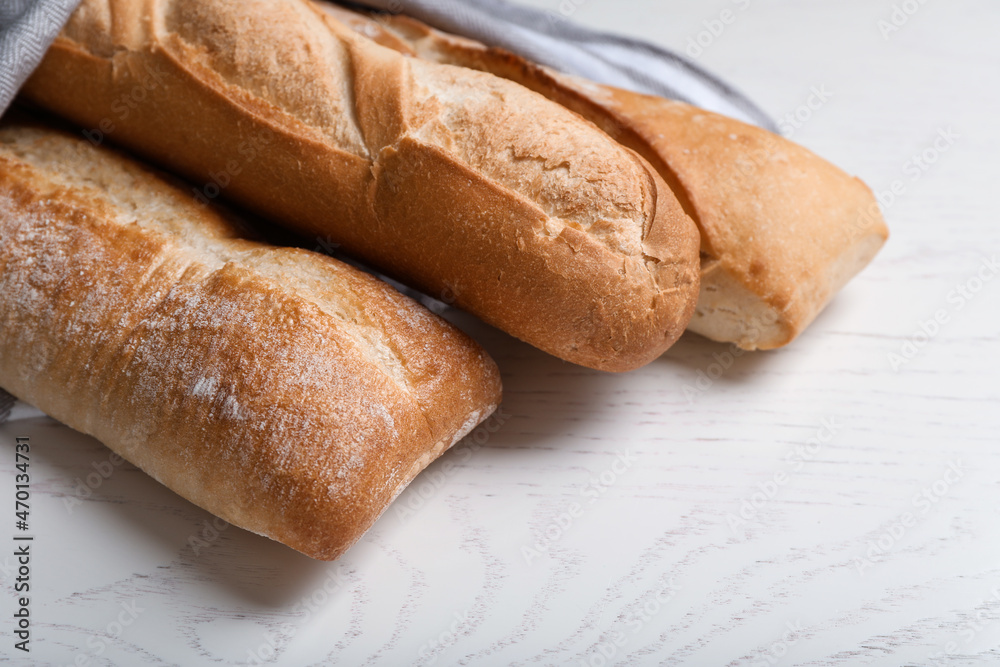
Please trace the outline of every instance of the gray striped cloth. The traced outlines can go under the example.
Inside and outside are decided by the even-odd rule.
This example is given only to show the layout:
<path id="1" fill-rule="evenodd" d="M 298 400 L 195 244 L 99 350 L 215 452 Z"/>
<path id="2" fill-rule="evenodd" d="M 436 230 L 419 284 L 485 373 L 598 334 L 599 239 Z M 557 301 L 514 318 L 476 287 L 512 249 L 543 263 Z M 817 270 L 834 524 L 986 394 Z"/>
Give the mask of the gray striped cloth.
<path id="1" fill-rule="evenodd" d="M 0 390 L 0 423 L 7 421 L 10 417 L 11 413 L 16 401 L 14 397 L 1 389 Z"/>
<path id="2" fill-rule="evenodd" d="M 18 401 L 8 393 L 0 388 L 0 425 L 5 422 L 44 416 L 42 412 L 31 406 L 23 402 Z"/>
<path id="3" fill-rule="evenodd" d="M 7 109 L 17 91 L 41 60 L 45 52 L 81 0 L 0 0 L 0 115 Z"/>
<path id="4" fill-rule="evenodd" d="M 564 0 L 557 11 L 540 11 L 501 0 L 362 0 L 358 6 L 395 13 L 405 13 L 443 30 L 472 38 L 492 46 L 500 47 L 552 68 L 615 86 L 677 99 L 777 131 L 774 122 L 751 101 L 732 87 L 683 56 L 650 43 L 587 29 L 573 23 L 566 16 L 585 0 Z M 0 114 L 7 109 L 18 89 L 38 64 L 45 52 L 80 0 L 0 0 Z M 0 388 L 0 423 L 15 418 L 37 416 L 42 413 L 20 403 Z"/>

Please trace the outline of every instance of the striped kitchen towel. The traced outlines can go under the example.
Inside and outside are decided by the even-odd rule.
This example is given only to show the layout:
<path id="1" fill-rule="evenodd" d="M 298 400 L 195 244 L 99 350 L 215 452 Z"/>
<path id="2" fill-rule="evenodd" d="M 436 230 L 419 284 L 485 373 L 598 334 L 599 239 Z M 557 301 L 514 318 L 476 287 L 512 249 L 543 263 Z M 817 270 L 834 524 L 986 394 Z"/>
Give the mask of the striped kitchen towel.
<path id="1" fill-rule="evenodd" d="M 0 0 L 0 115 L 6 110 L 17 91 L 41 60 L 45 52 L 81 0 Z"/>
<path id="2" fill-rule="evenodd" d="M 0 424 L 13 420 L 44 416 L 42 412 L 23 402 L 19 402 L 12 396 L 0 388 Z"/>

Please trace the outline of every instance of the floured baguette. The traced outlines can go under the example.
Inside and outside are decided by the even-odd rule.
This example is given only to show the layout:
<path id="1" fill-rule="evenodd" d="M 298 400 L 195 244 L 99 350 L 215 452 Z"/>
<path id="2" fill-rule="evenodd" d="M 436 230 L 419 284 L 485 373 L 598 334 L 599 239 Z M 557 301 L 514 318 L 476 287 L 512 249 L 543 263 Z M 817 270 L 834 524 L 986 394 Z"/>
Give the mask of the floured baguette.
<path id="1" fill-rule="evenodd" d="M 407 58 L 374 43 L 301 0 L 84 0 L 24 90 L 31 99 L 85 127 L 89 137 L 109 138 L 207 184 L 206 195 L 223 193 L 261 213 L 332 241 L 387 274 L 470 311 L 499 328 L 565 360 L 604 370 L 630 370 L 656 358 L 681 334 L 693 312 L 698 290 L 698 232 L 674 195 L 648 163 L 579 116 L 513 82 L 481 72 Z"/>
<path id="2" fill-rule="evenodd" d="M 247 241 L 231 218 L 196 202 L 189 193 L 117 153 L 38 125 L 7 120 L 0 124 L 0 386 L 73 428 L 93 436 L 185 498 L 236 525 L 267 536 L 317 559 L 335 559 L 354 543 L 416 474 L 493 411 L 500 399 L 500 381 L 494 362 L 468 337 L 376 279 L 323 255 Z"/>
<path id="3" fill-rule="evenodd" d="M 867 186 L 801 146 L 759 128 L 682 103 L 600 85 L 535 65 L 513 54 L 436 30 L 405 16 L 378 15 L 378 20 L 322 1 L 319 6 L 370 39 L 401 52 L 421 58 L 486 71 L 520 83 L 581 114 L 647 159 L 673 188 L 688 214 L 697 222 L 701 231 L 702 267 L 700 297 L 689 329 L 718 341 L 732 342 L 746 349 L 768 349 L 785 345 L 802 332 L 843 285 L 869 263 L 889 235 L 877 203 Z"/>

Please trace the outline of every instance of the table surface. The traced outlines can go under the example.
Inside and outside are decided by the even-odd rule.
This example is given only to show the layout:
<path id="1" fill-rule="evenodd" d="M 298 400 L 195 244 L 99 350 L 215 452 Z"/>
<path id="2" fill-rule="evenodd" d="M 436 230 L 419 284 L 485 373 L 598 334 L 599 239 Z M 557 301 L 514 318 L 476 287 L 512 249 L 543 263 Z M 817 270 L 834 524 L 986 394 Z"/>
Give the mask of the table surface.
<path id="1" fill-rule="evenodd" d="M 13 497 L 14 436 L 31 436 L 35 540 L 32 568 L 33 662 L 14 655 L 12 633 L 14 557 L 0 557 L 4 589 L 0 656 L 21 664 L 227 665 L 232 664 L 693 665 L 1000 665 L 1000 280 L 994 280 L 1000 239 L 997 199 L 1000 93 L 994 79 L 1000 68 L 1000 7 L 988 0 L 898 1 L 897 30 L 883 34 L 895 11 L 890 0 L 797 3 L 773 0 L 664 4 L 656 0 L 534 0 L 536 5 L 572 14 L 574 20 L 681 49 L 726 8 L 736 17 L 701 53 L 699 62 L 737 85 L 777 118 L 795 112 L 819 86 L 830 96 L 792 136 L 883 192 L 898 180 L 904 188 L 885 210 L 893 236 L 875 262 L 847 287 L 801 338 L 784 350 L 727 357 L 728 347 L 688 334 L 660 360 L 627 376 L 602 374 L 562 363 L 456 312 L 448 316 L 486 345 L 504 372 L 503 418 L 434 463 L 339 563 L 321 563 L 236 528 L 214 528 L 211 515 L 182 500 L 93 441 L 44 418 L 0 426 L 2 495 Z M 920 328 L 942 313 L 947 321 L 927 337 Z M 929 150 L 923 170 L 910 160 Z"/>

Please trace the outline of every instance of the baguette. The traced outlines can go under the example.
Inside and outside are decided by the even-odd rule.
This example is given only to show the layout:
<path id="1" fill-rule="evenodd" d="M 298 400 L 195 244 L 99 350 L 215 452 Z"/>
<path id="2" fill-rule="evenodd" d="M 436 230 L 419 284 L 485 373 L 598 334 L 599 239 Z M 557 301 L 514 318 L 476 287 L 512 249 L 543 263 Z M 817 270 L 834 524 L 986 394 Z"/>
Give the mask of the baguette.
<path id="1" fill-rule="evenodd" d="M 577 112 L 644 157 L 672 188 L 686 211 L 701 230 L 701 282 L 699 299 L 689 329 L 716 341 L 731 342 L 745 349 L 769 349 L 784 346 L 800 334 L 844 285 L 871 261 L 889 235 L 875 198 L 867 186 L 801 146 L 759 128 L 679 102 L 600 85 L 539 66 L 510 53 L 439 31 L 406 16 L 377 15 L 377 19 L 321 1 L 323 10 L 378 43 L 408 55 L 488 72 L 513 80 Z"/>
<path id="2" fill-rule="evenodd" d="M 419 471 L 493 411 L 500 399 L 500 381 L 494 362 L 467 336 L 377 279 L 320 254 L 247 241 L 233 217 L 197 203 L 189 193 L 121 155 L 69 135 L 21 120 L 0 123 L 0 386 L 71 427 L 91 435 L 177 493 L 231 523 L 269 537 L 317 559 L 334 560 L 353 544 Z"/>
<path id="3" fill-rule="evenodd" d="M 610 371 L 630 370 L 657 358 L 681 334 L 693 312 L 698 291 L 698 232 L 670 189 L 647 162 L 574 113 L 515 83 L 482 72 L 412 59 L 374 43 L 302 0 L 84 0 L 24 89 L 29 99 L 83 126 L 95 141 L 109 137 L 189 177 L 209 181 L 201 195 L 224 194 L 252 209 L 311 234 L 327 236 L 370 265 L 437 298 L 443 298 L 536 347 L 575 363 Z"/>

